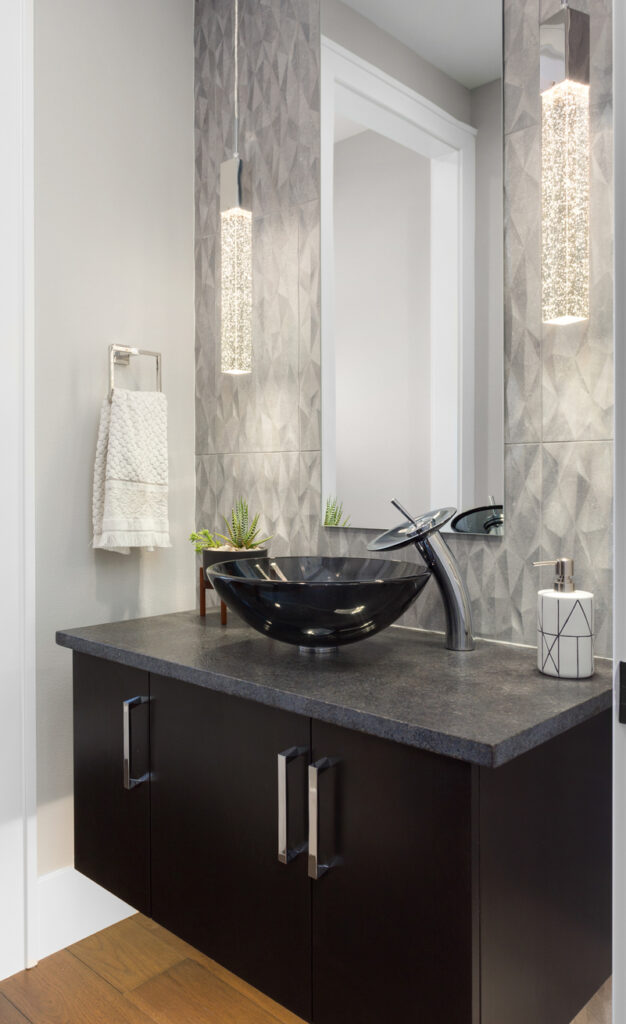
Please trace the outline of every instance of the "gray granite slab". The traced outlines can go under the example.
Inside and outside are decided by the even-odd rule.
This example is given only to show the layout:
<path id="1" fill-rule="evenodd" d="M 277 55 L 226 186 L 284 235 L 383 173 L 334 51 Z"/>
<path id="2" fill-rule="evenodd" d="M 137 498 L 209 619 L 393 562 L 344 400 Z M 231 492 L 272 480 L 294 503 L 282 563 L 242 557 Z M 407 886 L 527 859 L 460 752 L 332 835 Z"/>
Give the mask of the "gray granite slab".
<path id="1" fill-rule="evenodd" d="M 361 731 L 479 765 L 496 768 L 611 706 L 611 662 L 598 659 L 595 676 L 586 680 L 557 680 L 537 672 L 535 649 L 478 641 L 476 651 L 464 654 L 446 651 L 442 635 L 396 627 L 327 656 L 301 655 L 298 649 L 263 637 L 231 616 L 227 627 L 220 627 L 217 612 L 203 618 L 193 611 L 60 631 L 55 636 L 61 646 Z"/>

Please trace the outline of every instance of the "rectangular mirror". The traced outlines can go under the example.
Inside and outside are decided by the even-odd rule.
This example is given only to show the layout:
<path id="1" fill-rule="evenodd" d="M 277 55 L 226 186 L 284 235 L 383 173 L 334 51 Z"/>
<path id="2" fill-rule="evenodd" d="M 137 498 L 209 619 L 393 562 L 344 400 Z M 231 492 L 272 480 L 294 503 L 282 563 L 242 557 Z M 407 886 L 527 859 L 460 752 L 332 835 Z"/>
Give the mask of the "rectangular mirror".
<path id="1" fill-rule="evenodd" d="M 461 513 L 479 510 L 456 523 L 464 533 L 501 534 L 504 489 L 503 362 L 502 1 L 443 0 L 437 5 L 399 0 L 322 0 L 321 177 L 322 181 L 322 518 L 329 498 L 338 500 L 351 527 L 385 529 L 398 520 L 389 500 L 396 496 L 415 516 L 438 507 L 454 507 Z"/>

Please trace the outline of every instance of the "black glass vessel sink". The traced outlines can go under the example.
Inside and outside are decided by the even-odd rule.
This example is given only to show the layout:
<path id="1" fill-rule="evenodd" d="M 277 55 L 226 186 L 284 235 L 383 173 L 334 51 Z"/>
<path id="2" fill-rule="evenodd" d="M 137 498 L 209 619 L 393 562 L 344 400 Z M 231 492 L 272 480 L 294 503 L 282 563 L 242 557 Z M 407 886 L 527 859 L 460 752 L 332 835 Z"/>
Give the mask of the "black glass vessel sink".
<path id="1" fill-rule="evenodd" d="M 365 639 L 392 624 L 410 607 L 429 579 L 430 573 L 421 566 L 394 560 L 313 556 L 228 560 L 210 567 L 207 573 L 219 597 L 255 629 L 269 637 L 305 648 L 331 648 Z"/>

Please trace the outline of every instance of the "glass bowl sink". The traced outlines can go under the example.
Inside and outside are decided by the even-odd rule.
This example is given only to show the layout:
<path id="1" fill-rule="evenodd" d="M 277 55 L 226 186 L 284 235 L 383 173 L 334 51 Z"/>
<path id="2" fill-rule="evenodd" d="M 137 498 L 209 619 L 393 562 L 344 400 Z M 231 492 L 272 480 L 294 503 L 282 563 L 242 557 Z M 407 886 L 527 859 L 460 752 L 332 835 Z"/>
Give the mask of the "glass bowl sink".
<path id="1" fill-rule="evenodd" d="M 392 624 L 410 607 L 429 579 L 430 573 L 424 567 L 406 562 L 371 558 L 351 558 L 312 556 L 228 560 L 212 566 L 206 571 L 219 597 L 252 627 L 269 637 L 305 648 L 320 649 L 331 648 L 365 639 Z"/>

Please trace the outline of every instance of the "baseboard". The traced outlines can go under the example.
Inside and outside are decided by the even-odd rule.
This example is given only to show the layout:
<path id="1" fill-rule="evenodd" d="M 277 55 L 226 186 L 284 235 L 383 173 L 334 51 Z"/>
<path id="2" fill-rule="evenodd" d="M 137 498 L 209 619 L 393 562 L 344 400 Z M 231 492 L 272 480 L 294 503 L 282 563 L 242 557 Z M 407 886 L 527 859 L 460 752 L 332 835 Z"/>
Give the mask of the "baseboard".
<path id="1" fill-rule="evenodd" d="M 62 949 L 135 913 L 134 909 L 93 882 L 70 866 L 40 877 L 38 881 L 38 905 L 39 927 L 38 959 L 42 959 Z"/>

